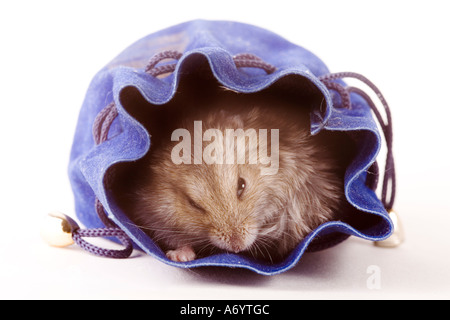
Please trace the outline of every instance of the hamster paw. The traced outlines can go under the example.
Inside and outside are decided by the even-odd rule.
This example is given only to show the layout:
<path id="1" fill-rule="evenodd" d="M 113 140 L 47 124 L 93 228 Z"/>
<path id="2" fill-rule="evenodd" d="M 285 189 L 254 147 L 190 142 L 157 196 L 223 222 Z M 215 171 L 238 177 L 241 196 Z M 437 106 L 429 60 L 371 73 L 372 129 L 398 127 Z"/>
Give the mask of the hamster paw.
<path id="1" fill-rule="evenodd" d="M 166 252 L 166 256 L 173 261 L 178 262 L 185 262 L 194 260 L 196 257 L 196 255 L 192 247 L 188 246 L 183 246 L 185 247 L 181 247 L 174 250 L 170 250 Z"/>

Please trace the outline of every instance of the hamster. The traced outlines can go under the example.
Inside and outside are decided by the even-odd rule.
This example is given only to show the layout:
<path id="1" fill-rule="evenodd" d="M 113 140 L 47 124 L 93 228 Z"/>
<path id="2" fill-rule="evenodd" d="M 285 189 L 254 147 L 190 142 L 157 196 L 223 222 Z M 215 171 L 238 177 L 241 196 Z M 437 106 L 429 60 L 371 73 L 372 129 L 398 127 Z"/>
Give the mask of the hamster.
<path id="1" fill-rule="evenodd" d="M 123 205 L 126 214 L 164 250 L 169 259 L 180 262 L 188 261 L 217 252 L 245 254 L 258 259 L 276 260 L 285 256 L 309 233 L 321 224 L 339 217 L 344 201 L 344 173 L 345 165 L 340 154 L 340 141 L 336 135 L 324 132 L 312 137 L 310 131 L 309 108 L 276 96 L 241 94 L 230 92 L 226 97 L 201 102 L 194 108 L 186 108 L 174 115 L 154 132 L 149 128 L 152 139 L 150 151 L 135 169 L 131 186 L 125 193 Z M 242 138 L 247 143 L 239 144 L 237 139 L 225 139 L 227 129 L 259 132 L 266 129 L 266 141 L 262 141 L 264 136 L 258 135 L 256 146 L 250 144 L 250 137 Z M 204 157 L 209 149 L 214 157 L 226 149 L 235 153 L 234 162 L 220 161 L 212 162 Z M 191 141 L 182 141 L 190 145 L 191 154 L 185 154 L 189 149 L 180 151 L 181 136 L 174 140 L 174 131 L 181 128 L 190 135 Z M 208 128 L 223 134 L 223 139 L 217 136 L 204 140 Z M 273 156 L 271 164 L 260 152 L 263 142 L 267 147 L 267 154 Z M 245 148 L 245 163 L 237 161 L 238 148 Z M 184 163 L 178 158 L 174 161 L 173 156 L 183 156 Z M 250 153 L 257 156 L 250 164 Z M 203 159 L 195 159 L 195 154 L 203 155 Z M 200 141 L 198 137 L 202 137 L 201 146 L 194 145 Z"/>

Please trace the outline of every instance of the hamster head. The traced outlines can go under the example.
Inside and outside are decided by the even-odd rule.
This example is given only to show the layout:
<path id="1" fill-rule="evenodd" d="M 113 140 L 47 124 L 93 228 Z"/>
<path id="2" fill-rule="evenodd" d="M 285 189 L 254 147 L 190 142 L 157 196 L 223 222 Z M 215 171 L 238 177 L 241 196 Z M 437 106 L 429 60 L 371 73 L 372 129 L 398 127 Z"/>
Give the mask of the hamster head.
<path id="1" fill-rule="evenodd" d="M 203 136 L 209 128 L 225 133 L 227 129 L 241 129 L 245 127 L 242 117 L 238 115 L 230 115 L 222 111 L 203 117 L 200 128 L 192 119 L 185 119 L 181 125 L 189 134 L 192 139 L 188 144 L 192 151 L 189 155 L 188 163 L 178 163 L 173 158 L 173 150 L 179 142 L 170 141 L 163 146 L 155 147 L 149 158 L 149 173 L 148 184 L 139 190 L 136 199 L 140 204 L 134 211 L 134 219 L 138 225 L 152 232 L 156 241 L 160 240 L 169 247 L 179 247 L 185 245 L 196 247 L 198 251 L 207 250 L 213 247 L 236 253 L 250 249 L 259 235 L 262 223 L 259 196 L 267 192 L 274 185 L 270 180 L 261 175 L 261 169 L 266 166 L 257 161 L 255 164 L 237 164 L 238 148 L 243 148 L 246 155 L 257 152 L 258 144 L 252 145 L 245 143 L 245 136 L 238 136 L 231 139 L 216 136 L 208 142 L 202 141 L 201 146 L 196 145 L 195 137 Z M 211 163 L 211 159 L 206 159 L 208 147 L 214 157 L 220 152 L 223 157 L 221 163 Z M 224 150 L 232 150 L 236 161 L 226 161 Z M 198 150 L 202 156 L 199 164 L 195 159 L 195 154 Z"/>
<path id="2" fill-rule="evenodd" d="M 144 230 L 165 249 L 190 248 L 196 253 L 190 258 L 219 249 L 235 253 L 245 252 L 255 257 L 271 258 L 284 255 L 296 245 L 311 231 L 320 224 L 332 218 L 333 212 L 338 206 L 342 195 L 342 182 L 333 171 L 336 167 L 326 149 L 318 147 L 309 134 L 306 116 L 282 117 L 273 112 L 256 107 L 237 112 L 221 111 L 209 112 L 201 116 L 185 117 L 179 125 L 187 135 L 182 138 L 165 138 L 164 143 L 158 143 L 150 153 L 144 168 L 144 182 L 136 191 L 129 214 L 133 221 Z M 271 140 L 277 135 L 269 129 L 266 136 L 257 136 L 256 143 L 251 144 L 250 129 L 255 129 L 255 133 L 272 128 L 279 129 L 278 140 Z M 274 169 L 264 156 L 270 155 L 276 164 L 276 170 L 270 174 L 263 174 L 264 169 Z M 227 139 L 226 131 L 241 129 L 246 134 Z M 266 154 L 260 154 L 262 139 L 266 139 Z M 233 152 L 235 161 L 227 161 L 224 155 Z M 245 153 L 244 163 L 238 162 L 239 152 Z M 257 160 L 250 163 L 252 153 Z M 216 133 L 213 138 L 206 133 Z M 174 160 L 174 155 L 183 158 Z M 185 149 L 179 148 L 183 142 Z M 320 164 L 314 159 L 321 159 Z"/>

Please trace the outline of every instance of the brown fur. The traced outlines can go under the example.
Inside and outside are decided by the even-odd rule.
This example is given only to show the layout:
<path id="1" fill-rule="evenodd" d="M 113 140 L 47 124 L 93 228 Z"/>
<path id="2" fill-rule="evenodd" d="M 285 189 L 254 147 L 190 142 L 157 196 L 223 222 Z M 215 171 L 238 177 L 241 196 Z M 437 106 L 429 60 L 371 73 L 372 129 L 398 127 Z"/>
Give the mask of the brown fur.
<path id="1" fill-rule="evenodd" d="M 322 223 L 336 218 L 344 199 L 343 190 L 343 165 L 336 149 L 339 142 L 326 133 L 311 137 L 308 108 L 279 98 L 248 99 L 233 93 L 233 100 L 218 99 L 207 108 L 198 108 L 190 113 L 185 113 L 158 134 L 154 135 L 150 152 L 143 161 L 133 188 L 127 192 L 124 208 L 131 219 L 167 251 L 171 259 L 180 261 L 193 259 L 197 256 L 205 255 L 217 248 L 232 252 L 243 252 L 258 258 L 276 259 L 288 253 L 310 232 Z M 174 128 L 186 128 L 193 134 L 193 120 L 203 120 L 203 129 L 216 128 L 224 132 L 226 128 L 239 129 L 279 129 L 279 171 L 273 175 L 261 175 L 261 163 L 253 164 L 174 164 L 171 159 L 171 150 L 177 142 L 170 141 L 170 134 Z M 238 180 L 241 176 L 247 182 L 241 197 L 236 194 Z M 183 253 L 181 257 L 173 254 L 177 249 Z"/>

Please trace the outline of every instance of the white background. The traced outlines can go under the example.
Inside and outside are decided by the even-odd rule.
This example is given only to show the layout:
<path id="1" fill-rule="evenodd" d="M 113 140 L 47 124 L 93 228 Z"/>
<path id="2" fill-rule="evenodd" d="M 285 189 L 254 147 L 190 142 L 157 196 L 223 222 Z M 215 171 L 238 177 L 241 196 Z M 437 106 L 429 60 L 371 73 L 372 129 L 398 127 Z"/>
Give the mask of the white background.
<path id="1" fill-rule="evenodd" d="M 450 298 L 449 226 L 450 222 L 449 123 L 450 108 L 448 91 L 450 87 L 449 8 L 445 1 L 252 1 L 126 1 L 3 1 L 0 5 L 0 146 L 0 299 L 133 298 L 216 298 L 289 299 L 332 298 Z M 406 242 L 397 249 L 380 249 L 365 241 L 354 238 L 328 250 L 304 256 L 298 265 L 288 272 L 272 277 L 261 276 L 248 271 L 217 268 L 184 270 L 168 266 L 150 257 L 137 254 L 132 259 L 116 260 L 95 257 L 75 247 L 59 249 L 49 247 L 39 238 L 39 222 L 48 211 L 60 210 L 74 217 L 73 200 L 66 172 L 71 144 L 79 110 L 90 81 L 96 72 L 131 43 L 148 34 L 178 23 L 196 18 L 233 20 L 250 23 L 269 29 L 314 52 L 334 71 L 355 71 L 363 74 L 379 86 L 391 106 L 394 122 L 394 149 L 398 175 L 398 193 L 396 207 L 406 229 Z M 380 288 L 371 290 L 367 285 L 371 265 L 380 271 Z"/>

